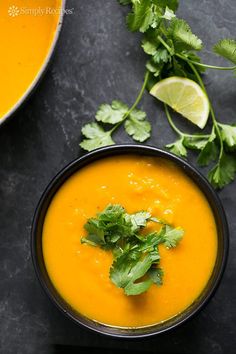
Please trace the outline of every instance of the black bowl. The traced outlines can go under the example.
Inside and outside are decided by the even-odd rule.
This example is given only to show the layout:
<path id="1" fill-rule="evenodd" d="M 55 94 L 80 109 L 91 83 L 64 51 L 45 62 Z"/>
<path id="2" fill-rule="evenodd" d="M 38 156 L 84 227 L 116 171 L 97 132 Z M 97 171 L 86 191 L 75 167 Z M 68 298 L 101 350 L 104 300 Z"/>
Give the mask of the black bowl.
<path id="1" fill-rule="evenodd" d="M 116 145 L 99 149 L 87 154 L 82 157 L 77 159 L 68 165 L 60 172 L 55 177 L 48 186 L 42 196 L 37 207 L 34 218 L 32 228 L 32 237 L 31 244 L 33 263 L 39 280 L 44 289 L 49 297 L 54 303 L 65 315 L 73 320 L 78 324 L 100 333 L 116 337 L 137 338 L 158 334 L 174 328 L 183 323 L 197 313 L 208 301 L 213 295 L 222 277 L 225 267 L 228 253 L 229 237 L 228 227 L 226 217 L 220 201 L 216 193 L 206 179 L 194 168 L 189 163 L 170 153 L 153 147 L 140 145 Z M 207 285 L 201 294 L 192 305 L 179 315 L 163 323 L 141 328 L 122 328 L 107 326 L 96 322 L 85 317 L 76 311 L 62 298 L 53 285 L 50 279 L 45 266 L 42 250 L 42 230 L 46 213 L 52 199 L 56 192 L 67 179 L 74 173 L 85 166 L 99 159 L 122 154 L 132 154 L 161 157 L 174 162 L 193 180 L 206 197 L 212 209 L 216 222 L 218 234 L 218 249 L 216 263 L 211 277 Z"/>

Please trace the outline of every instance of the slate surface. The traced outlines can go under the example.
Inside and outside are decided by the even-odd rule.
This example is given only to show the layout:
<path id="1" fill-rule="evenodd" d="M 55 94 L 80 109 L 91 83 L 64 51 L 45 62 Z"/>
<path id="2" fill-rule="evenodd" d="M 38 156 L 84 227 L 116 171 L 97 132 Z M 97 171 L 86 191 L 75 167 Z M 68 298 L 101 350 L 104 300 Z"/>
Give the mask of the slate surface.
<path id="1" fill-rule="evenodd" d="M 139 35 L 132 34 L 127 31 L 124 24 L 125 9 L 118 5 L 115 0 L 96 1 L 68 0 L 66 8 L 73 8 L 73 15 L 67 15 L 53 62 L 46 76 L 32 97 L 13 119 L 0 129 L 0 326 L 0 354 L 21 353 L 25 354 L 54 353 L 54 345 L 58 344 L 61 352 L 70 353 L 59 345 L 78 345 L 84 347 L 115 348 L 170 354 L 210 353 L 214 354 L 235 353 L 236 339 L 235 333 L 236 327 L 236 254 L 235 182 L 220 192 L 220 197 L 225 207 L 229 222 L 231 235 L 230 257 L 224 278 L 218 291 L 210 303 L 198 316 L 175 331 L 156 337 L 140 341 L 115 340 L 94 334 L 77 326 L 61 314 L 48 300 L 37 281 L 32 265 L 30 251 L 30 228 L 33 214 L 39 198 L 50 179 L 66 164 L 81 154 L 79 147 L 81 125 L 92 119 L 99 104 L 117 98 L 132 103 L 140 87 L 144 71 L 145 56 L 139 46 Z M 181 1 L 179 14 L 190 22 L 197 33 L 205 39 L 206 47 L 204 57 L 221 64 L 221 59 L 213 58 L 210 52 L 210 46 L 220 38 L 226 36 L 235 37 L 235 17 L 236 11 L 235 0 L 210 0 L 194 1 Z M 225 122 L 235 121 L 236 102 L 235 97 L 236 87 L 235 82 L 230 73 L 212 72 L 205 79 L 218 116 Z M 161 147 L 166 143 L 171 142 L 174 137 L 168 126 L 161 107 L 147 94 L 141 103 L 154 123 L 153 136 L 149 143 Z M 131 142 L 121 130 L 116 136 L 116 142 Z M 74 352 L 86 352 L 84 348 Z"/>

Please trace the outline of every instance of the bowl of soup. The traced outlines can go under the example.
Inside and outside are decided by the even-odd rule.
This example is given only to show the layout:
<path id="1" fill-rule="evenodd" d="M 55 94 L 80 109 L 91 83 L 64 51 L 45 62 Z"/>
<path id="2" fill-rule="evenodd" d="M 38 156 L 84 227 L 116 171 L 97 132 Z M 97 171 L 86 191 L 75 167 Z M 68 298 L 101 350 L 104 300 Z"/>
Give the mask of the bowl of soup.
<path id="1" fill-rule="evenodd" d="M 4 123 L 23 103 L 30 95 L 36 87 L 47 68 L 55 48 L 61 28 L 65 6 L 65 0 L 14 0 L 14 2 L 8 0 L 0 1 L 0 40 L 1 44 L 4 49 L 0 58 L 1 76 L 0 101 L 0 125 Z"/>
<path id="2" fill-rule="evenodd" d="M 225 214 L 218 196 L 206 179 L 186 161 L 168 152 L 150 146 L 136 145 L 116 145 L 99 149 L 75 160 L 55 176 L 41 197 L 34 217 L 32 229 L 32 258 L 38 278 L 48 296 L 65 315 L 81 325 L 103 334 L 119 337 L 137 338 L 157 334 L 174 328 L 193 316 L 208 302 L 219 284 L 225 267 L 228 249 L 228 228 Z M 184 235 L 177 247 L 172 248 L 159 244 L 160 259 L 158 263 L 165 273 L 159 286 L 153 283 L 143 293 L 132 295 L 111 281 L 111 266 L 114 256 L 109 248 L 81 242 L 86 238 L 88 229 L 85 225 L 89 221 L 101 217 L 103 209 L 110 205 L 122 206 L 131 215 L 139 211 L 147 211 L 152 217 L 155 230 L 155 221 L 172 225 L 175 231 L 184 230 Z"/>

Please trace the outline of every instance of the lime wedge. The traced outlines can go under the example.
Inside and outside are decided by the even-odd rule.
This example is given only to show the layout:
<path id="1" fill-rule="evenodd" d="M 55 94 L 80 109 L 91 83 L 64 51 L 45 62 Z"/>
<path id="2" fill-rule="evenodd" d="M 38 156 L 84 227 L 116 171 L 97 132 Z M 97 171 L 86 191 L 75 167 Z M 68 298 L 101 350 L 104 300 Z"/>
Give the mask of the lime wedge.
<path id="1" fill-rule="evenodd" d="M 186 78 L 178 77 L 170 77 L 172 78 L 163 79 L 151 88 L 150 94 L 168 105 L 174 110 L 179 113 L 184 117 L 202 129 L 204 128 L 207 122 L 208 117 L 210 108 L 208 99 L 205 93 L 202 89 L 196 82 Z"/>

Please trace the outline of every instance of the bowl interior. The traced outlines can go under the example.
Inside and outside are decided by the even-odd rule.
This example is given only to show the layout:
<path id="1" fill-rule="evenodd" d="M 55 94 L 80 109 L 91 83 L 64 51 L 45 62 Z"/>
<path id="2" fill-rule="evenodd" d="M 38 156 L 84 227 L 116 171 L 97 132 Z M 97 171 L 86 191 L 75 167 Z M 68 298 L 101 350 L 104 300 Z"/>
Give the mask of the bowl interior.
<path id="1" fill-rule="evenodd" d="M 61 31 L 66 3 L 66 0 L 61 0 L 61 4 L 60 7 L 61 11 L 58 20 L 57 28 L 56 29 L 50 47 L 43 63 L 39 69 L 35 77 L 30 84 L 27 89 L 23 92 L 21 96 L 16 103 L 12 106 L 10 110 L 3 115 L 0 119 L 0 126 L 6 123 L 6 121 L 12 117 L 22 106 L 32 94 L 33 94 L 37 87 L 47 70 L 55 50 L 59 37 Z"/>
<path id="2" fill-rule="evenodd" d="M 54 178 L 45 191 L 38 205 L 34 218 L 32 229 L 32 254 L 34 266 L 39 279 L 44 289 L 48 295 L 61 311 L 78 323 L 83 325 L 88 328 L 104 334 L 119 337 L 142 337 L 163 332 L 175 327 L 184 322 L 200 310 L 213 294 L 217 287 L 224 271 L 228 249 L 228 227 L 224 211 L 217 195 L 210 185 L 202 175 L 185 161 L 169 153 L 153 147 L 134 145 L 117 145 L 100 149 L 74 161 L 66 167 Z M 53 197 L 62 184 L 74 173 L 86 165 L 91 163 L 96 160 L 111 156 L 121 155 L 123 154 L 133 154 L 160 157 L 170 160 L 177 164 L 198 186 L 200 190 L 204 193 L 212 209 L 215 218 L 218 234 L 218 247 L 216 263 L 212 274 L 207 285 L 199 297 L 195 300 L 193 304 L 180 314 L 169 320 L 159 324 L 140 328 L 122 328 L 107 326 L 89 319 L 76 311 L 62 298 L 53 285 L 48 275 L 44 261 L 42 249 L 42 231 L 45 217 L 48 208 Z"/>

